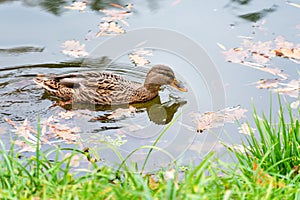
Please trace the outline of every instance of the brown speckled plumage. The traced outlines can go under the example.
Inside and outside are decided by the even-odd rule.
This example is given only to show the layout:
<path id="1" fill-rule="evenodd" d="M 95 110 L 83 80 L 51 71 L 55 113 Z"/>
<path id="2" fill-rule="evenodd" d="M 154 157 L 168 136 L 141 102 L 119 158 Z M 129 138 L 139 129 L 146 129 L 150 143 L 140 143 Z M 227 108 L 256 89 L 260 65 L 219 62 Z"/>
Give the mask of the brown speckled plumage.
<path id="1" fill-rule="evenodd" d="M 81 102 L 105 105 L 112 105 L 143 102 L 149 101 L 158 95 L 158 92 L 161 85 L 170 85 L 182 91 L 186 91 L 175 78 L 174 73 L 171 68 L 163 65 L 156 65 L 149 70 L 144 85 L 130 81 L 121 76 L 104 72 L 99 73 L 95 72 L 91 72 L 79 74 L 70 74 L 41 78 L 36 78 L 34 81 L 39 85 L 46 89 L 46 91 L 52 95 L 57 96 L 65 100 L 71 100 L 75 102 Z"/>

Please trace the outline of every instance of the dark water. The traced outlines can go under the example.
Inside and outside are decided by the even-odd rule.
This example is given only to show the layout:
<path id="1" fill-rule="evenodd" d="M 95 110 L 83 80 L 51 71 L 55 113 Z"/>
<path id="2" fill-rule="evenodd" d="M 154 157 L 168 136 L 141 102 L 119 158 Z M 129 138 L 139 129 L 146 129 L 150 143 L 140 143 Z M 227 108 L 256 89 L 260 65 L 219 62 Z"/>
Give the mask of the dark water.
<path id="1" fill-rule="evenodd" d="M 239 144 L 243 136 L 239 133 L 235 124 L 228 124 L 221 130 L 200 133 L 196 132 L 197 125 L 193 121 L 192 113 L 216 110 L 213 102 L 215 97 L 210 88 L 211 80 L 203 74 L 197 74 L 191 63 L 172 51 L 167 51 L 153 47 L 153 56 L 149 57 L 151 63 L 146 67 L 135 67 L 129 60 L 125 51 L 116 58 L 109 57 L 110 52 L 120 52 L 122 47 L 114 46 L 114 49 L 101 49 L 104 42 L 113 36 L 90 38 L 92 33 L 96 33 L 103 14 L 99 13 L 98 9 L 117 9 L 109 3 L 124 5 L 128 2 L 118 1 L 91 1 L 84 13 L 63 8 L 73 2 L 61 1 L 43 1 L 0 1 L 0 93 L 1 97 L 0 104 L 1 109 L 0 128 L 1 140 L 8 145 L 12 127 L 5 122 L 4 118 L 8 118 L 17 123 L 21 123 L 26 119 L 31 122 L 32 127 L 36 126 L 38 116 L 45 121 L 51 116 L 58 117 L 60 122 L 70 128 L 80 127 L 79 133 L 82 143 L 78 148 L 91 147 L 104 160 L 110 163 L 118 162 L 119 157 L 114 154 L 112 149 L 106 148 L 102 141 L 120 143 L 118 149 L 124 157 L 139 147 L 152 145 L 162 132 L 167 131 L 156 145 L 184 163 L 199 162 L 211 149 L 222 155 L 225 151 L 219 141 Z M 226 62 L 217 43 L 224 45 L 227 49 L 240 46 L 241 36 L 251 37 L 256 41 L 274 40 L 279 34 L 295 44 L 299 43 L 300 30 L 296 28 L 300 21 L 300 9 L 287 4 L 283 1 L 261 1 L 257 0 L 239 1 L 235 0 L 209 1 L 152 1 L 133 1 L 132 15 L 126 20 L 130 26 L 123 25 L 127 32 L 134 30 L 152 27 L 174 31 L 183 35 L 201 46 L 210 58 L 222 80 L 225 95 L 224 108 L 239 105 L 246 109 L 252 110 L 251 101 L 253 100 L 258 110 L 269 111 L 270 93 L 266 90 L 258 90 L 252 83 L 271 76 L 263 72 L 239 65 Z M 189 92 L 185 94 L 164 86 L 159 97 L 148 103 L 136 105 L 137 112 L 114 119 L 106 118 L 118 108 L 107 108 L 75 104 L 70 107 L 62 107 L 55 104 L 58 100 L 44 93 L 44 90 L 35 85 L 31 79 L 40 74 L 59 74 L 88 71 L 100 71 L 105 70 L 125 76 L 134 81 L 143 82 L 150 66 L 157 63 L 167 64 L 173 68 L 178 79 L 182 80 Z M 64 41 L 73 39 L 77 40 L 86 45 L 86 50 L 96 56 L 83 59 L 74 59 L 61 53 L 61 46 Z M 149 159 L 149 169 L 166 165 L 173 159 L 162 151 L 157 151 Z M 298 65 L 287 60 L 279 60 L 291 80 L 297 78 Z M 149 149 L 140 149 L 129 161 L 142 163 Z M 60 114 L 69 110 L 74 111 L 76 115 L 70 119 L 59 118 Z M 180 46 L 179 41 L 174 40 L 174 46 Z M 62 141 L 57 141 L 62 145 L 67 145 Z M 251 117 L 251 111 L 246 115 Z"/>

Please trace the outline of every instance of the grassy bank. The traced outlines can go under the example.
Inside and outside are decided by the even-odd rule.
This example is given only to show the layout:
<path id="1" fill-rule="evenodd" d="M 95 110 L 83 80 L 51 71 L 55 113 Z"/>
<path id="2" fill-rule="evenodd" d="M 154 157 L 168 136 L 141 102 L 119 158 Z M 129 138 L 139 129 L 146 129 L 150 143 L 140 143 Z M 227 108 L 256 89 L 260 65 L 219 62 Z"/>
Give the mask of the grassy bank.
<path id="1" fill-rule="evenodd" d="M 50 152 L 41 152 L 37 147 L 35 155 L 29 158 L 21 158 L 12 149 L 5 149 L 2 144 L 0 167 L 0 199 L 7 199 L 135 199 L 300 199 L 300 176 L 299 172 L 300 160 L 300 130 L 299 119 L 300 109 L 295 113 L 288 107 L 281 106 L 279 113 L 274 113 L 267 117 L 263 113 L 260 117 L 254 109 L 254 119 L 259 137 L 255 137 L 253 132 L 250 132 L 250 136 L 245 138 L 245 143 L 240 151 L 231 147 L 227 147 L 237 159 L 238 163 L 223 163 L 211 153 L 197 166 L 189 166 L 184 169 L 179 167 L 167 170 L 161 170 L 153 174 L 142 174 L 132 171 L 119 171 L 106 167 L 99 168 L 87 151 L 73 151 L 65 158 L 60 158 L 59 153 L 62 149 L 57 149 Z M 83 156 L 90 160 L 92 168 L 85 171 L 84 175 L 80 175 L 73 172 L 72 163 L 79 156 Z M 50 153 L 55 154 L 55 159 L 50 161 L 47 157 Z"/>

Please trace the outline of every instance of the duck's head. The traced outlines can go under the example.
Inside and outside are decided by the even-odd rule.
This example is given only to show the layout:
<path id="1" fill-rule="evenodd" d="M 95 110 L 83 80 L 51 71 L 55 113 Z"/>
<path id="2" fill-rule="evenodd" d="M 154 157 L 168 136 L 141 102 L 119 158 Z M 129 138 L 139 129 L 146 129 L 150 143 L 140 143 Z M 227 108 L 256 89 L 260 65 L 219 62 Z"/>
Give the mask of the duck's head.
<path id="1" fill-rule="evenodd" d="M 157 90 L 163 85 L 170 85 L 178 90 L 183 92 L 187 92 L 187 90 L 183 85 L 181 82 L 176 79 L 173 71 L 170 67 L 163 65 L 154 65 L 149 71 L 146 77 L 146 79 L 144 85 L 147 89 L 152 90 Z"/>

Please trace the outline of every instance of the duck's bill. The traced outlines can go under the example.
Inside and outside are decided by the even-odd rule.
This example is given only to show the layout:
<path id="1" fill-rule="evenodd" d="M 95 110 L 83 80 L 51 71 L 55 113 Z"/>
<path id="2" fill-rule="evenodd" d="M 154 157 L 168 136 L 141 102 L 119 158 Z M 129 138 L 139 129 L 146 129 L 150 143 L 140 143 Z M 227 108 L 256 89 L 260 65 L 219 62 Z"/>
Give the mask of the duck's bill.
<path id="1" fill-rule="evenodd" d="M 171 84 L 170 85 L 178 90 L 183 92 L 187 92 L 187 90 L 180 81 L 179 81 L 175 79 L 171 82 Z"/>

